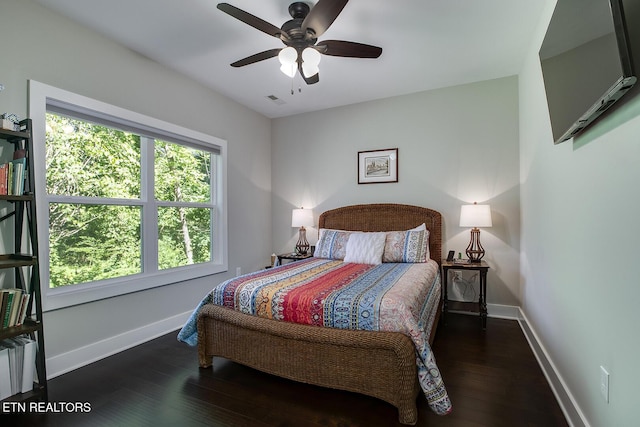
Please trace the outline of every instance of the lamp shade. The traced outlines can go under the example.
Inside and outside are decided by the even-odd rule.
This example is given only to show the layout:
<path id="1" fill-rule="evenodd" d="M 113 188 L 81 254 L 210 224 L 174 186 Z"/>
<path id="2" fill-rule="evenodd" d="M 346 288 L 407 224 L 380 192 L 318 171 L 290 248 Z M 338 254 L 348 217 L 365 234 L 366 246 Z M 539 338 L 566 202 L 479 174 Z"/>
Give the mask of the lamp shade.
<path id="1" fill-rule="evenodd" d="M 292 227 L 297 227 L 312 226 L 314 225 L 313 218 L 313 214 L 312 210 L 300 208 L 301 209 L 293 209 L 292 214 Z"/>
<path id="2" fill-rule="evenodd" d="M 492 227 L 492 222 L 490 205 L 479 205 L 475 203 L 472 205 L 464 205 L 461 207 L 460 222 L 460 227 Z"/>

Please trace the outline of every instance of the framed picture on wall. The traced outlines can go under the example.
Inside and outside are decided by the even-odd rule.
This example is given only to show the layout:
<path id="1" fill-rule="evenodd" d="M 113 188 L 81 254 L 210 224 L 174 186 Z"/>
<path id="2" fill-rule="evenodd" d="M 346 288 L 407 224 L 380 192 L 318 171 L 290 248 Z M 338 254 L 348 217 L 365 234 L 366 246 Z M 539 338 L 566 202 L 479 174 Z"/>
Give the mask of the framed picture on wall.
<path id="1" fill-rule="evenodd" d="M 383 183 L 398 182 L 398 148 L 363 151 L 358 152 L 358 184 Z"/>

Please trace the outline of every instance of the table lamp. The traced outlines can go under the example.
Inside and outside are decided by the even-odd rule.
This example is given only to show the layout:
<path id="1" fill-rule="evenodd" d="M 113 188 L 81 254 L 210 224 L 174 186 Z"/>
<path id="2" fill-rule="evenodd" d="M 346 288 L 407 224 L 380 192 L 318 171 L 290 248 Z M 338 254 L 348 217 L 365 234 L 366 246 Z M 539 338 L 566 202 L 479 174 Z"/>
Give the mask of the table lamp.
<path id="1" fill-rule="evenodd" d="M 480 262 L 485 254 L 485 252 L 480 242 L 480 232 L 479 227 L 492 227 L 492 223 L 490 207 L 489 205 L 478 205 L 475 201 L 473 205 L 464 205 L 461 207 L 460 222 L 460 227 L 472 227 L 471 232 L 471 239 L 466 251 L 467 256 L 470 262 Z"/>
<path id="2" fill-rule="evenodd" d="M 292 214 L 292 227 L 299 227 L 299 237 L 295 247 L 296 254 L 301 255 L 306 255 L 308 252 L 310 247 L 309 243 L 306 238 L 306 231 L 305 226 L 310 226 L 314 225 L 313 220 L 313 214 L 312 210 L 301 208 L 299 209 L 293 209 Z"/>

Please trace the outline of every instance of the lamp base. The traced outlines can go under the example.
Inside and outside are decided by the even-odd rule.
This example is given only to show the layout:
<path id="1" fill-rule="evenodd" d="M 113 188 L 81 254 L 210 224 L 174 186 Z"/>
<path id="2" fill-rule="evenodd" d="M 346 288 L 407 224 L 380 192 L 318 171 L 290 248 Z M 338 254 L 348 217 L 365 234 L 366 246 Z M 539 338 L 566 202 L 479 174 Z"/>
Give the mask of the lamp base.
<path id="1" fill-rule="evenodd" d="M 309 251 L 310 246 L 309 243 L 306 238 L 306 230 L 303 225 L 299 230 L 299 238 L 297 243 L 296 244 L 295 249 L 295 253 L 298 255 L 306 255 Z"/>
<path id="2" fill-rule="evenodd" d="M 300 246 L 296 245 L 295 251 L 296 255 L 307 255 L 307 253 L 309 252 L 309 248 L 308 244 L 305 248 L 305 246 Z"/>
<path id="3" fill-rule="evenodd" d="M 480 263 L 485 253 L 484 249 L 480 242 L 480 230 L 477 228 L 473 228 L 471 231 L 471 239 L 469 244 L 466 250 L 466 254 L 468 258 L 470 263 Z"/>

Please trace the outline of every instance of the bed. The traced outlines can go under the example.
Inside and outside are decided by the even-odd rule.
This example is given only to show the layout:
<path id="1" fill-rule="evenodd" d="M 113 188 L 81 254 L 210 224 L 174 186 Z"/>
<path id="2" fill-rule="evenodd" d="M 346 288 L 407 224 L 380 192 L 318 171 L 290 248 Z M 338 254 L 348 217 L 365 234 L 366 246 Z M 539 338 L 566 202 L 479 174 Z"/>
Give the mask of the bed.
<path id="1" fill-rule="evenodd" d="M 397 407 L 400 423 L 414 425 L 417 421 L 417 398 L 422 390 L 432 410 L 441 415 L 451 412 L 451 405 L 430 348 L 441 312 L 440 269 L 442 230 L 441 215 L 436 211 L 421 207 L 397 204 L 370 204 L 348 206 L 326 211 L 320 215 L 318 226 L 321 233 L 315 257 L 231 279 L 218 286 L 202 300 L 178 335 L 179 340 L 198 347 L 199 364 L 203 368 L 211 367 L 213 356 L 222 357 L 271 374 L 310 384 L 365 394 L 385 401 Z M 368 233 L 354 233 L 366 244 L 381 232 L 401 232 L 408 236 L 428 236 L 425 262 L 386 262 L 375 266 L 353 261 L 353 245 L 343 260 L 328 253 L 341 245 L 326 245 L 330 231 L 350 237 L 348 231 L 359 231 Z M 334 280 L 338 296 L 323 288 L 316 299 L 297 293 L 299 284 L 319 286 L 320 271 Z M 343 282 L 354 277 L 362 290 L 356 303 L 342 302 Z M 400 294 L 409 293 L 424 299 L 419 308 L 400 301 Z M 418 278 L 427 277 L 424 289 L 409 282 Z M 244 295 L 234 292 L 248 289 L 249 293 Z M 390 304 L 397 299 L 400 303 L 399 308 Z M 419 234 L 421 224 L 428 231 Z"/>

